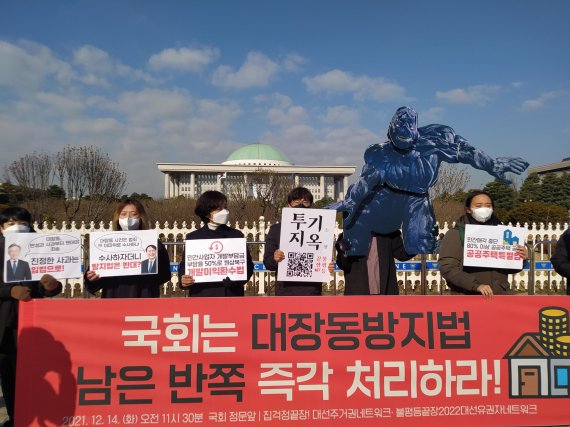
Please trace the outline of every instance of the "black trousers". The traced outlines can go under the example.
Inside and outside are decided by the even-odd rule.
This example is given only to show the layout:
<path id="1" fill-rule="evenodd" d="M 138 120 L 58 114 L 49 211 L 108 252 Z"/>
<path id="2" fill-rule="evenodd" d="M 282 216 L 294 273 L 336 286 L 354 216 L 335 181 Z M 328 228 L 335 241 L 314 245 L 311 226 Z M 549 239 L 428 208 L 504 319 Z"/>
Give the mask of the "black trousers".
<path id="1" fill-rule="evenodd" d="M 14 419 L 15 397 L 16 373 L 16 337 L 14 332 L 7 330 L 4 335 L 4 339 L 0 345 L 0 381 L 4 400 L 9 418 L 13 421 Z"/>

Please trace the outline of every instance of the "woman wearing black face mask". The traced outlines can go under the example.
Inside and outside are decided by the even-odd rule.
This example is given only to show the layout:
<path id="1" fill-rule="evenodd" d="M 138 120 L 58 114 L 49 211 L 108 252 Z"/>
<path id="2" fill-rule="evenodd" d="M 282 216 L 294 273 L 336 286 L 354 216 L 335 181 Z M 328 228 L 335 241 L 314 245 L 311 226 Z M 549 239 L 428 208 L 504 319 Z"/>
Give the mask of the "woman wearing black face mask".
<path id="1" fill-rule="evenodd" d="M 441 243 L 439 257 L 439 268 L 442 275 L 451 289 L 452 294 L 476 295 L 481 294 L 486 298 L 490 298 L 494 295 L 505 295 L 510 293 L 510 284 L 508 280 L 508 274 L 515 274 L 522 270 L 517 270 L 481 267 L 469 267 L 463 266 L 463 253 L 465 230 L 465 224 L 496 226 L 501 223 L 493 213 L 494 204 L 490 194 L 483 191 L 474 191 L 468 195 L 465 204 L 465 214 L 457 220 L 455 228 L 449 230 L 445 235 Z M 524 260 L 528 260 L 528 249 L 520 244 L 517 248 L 518 255 Z"/>
<path id="2" fill-rule="evenodd" d="M 227 198 L 223 193 L 216 191 L 206 191 L 199 197 L 195 208 L 195 212 L 200 218 L 204 222 L 204 226 L 186 235 L 186 240 L 211 239 L 241 238 L 245 237 L 242 232 L 226 225 L 229 218 L 229 212 L 227 208 Z M 183 289 L 188 291 L 188 297 L 212 297 L 235 296 L 245 296 L 244 287 L 253 274 L 253 263 L 249 251 L 247 251 L 247 279 L 244 281 L 231 281 L 228 277 L 220 282 L 195 283 L 194 276 L 184 274 L 185 270 L 185 253 L 183 253 L 181 262 L 179 266 L 179 286 Z"/>
<path id="3" fill-rule="evenodd" d="M 152 252 L 156 256 L 158 269 L 157 273 L 126 276 L 102 277 L 92 271 L 87 271 L 85 275 L 85 283 L 89 292 L 94 293 L 102 289 L 102 298 L 158 298 L 160 294 L 160 286 L 171 278 L 169 256 L 163 244 L 158 240 L 156 247 L 150 245 L 147 249 L 147 255 Z M 141 230 L 149 230 L 149 221 L 143 205 L 139 201 L 132 199 L 128 199 L 118 204 L 115 210 L 112 223 L 114 231 Z"/>

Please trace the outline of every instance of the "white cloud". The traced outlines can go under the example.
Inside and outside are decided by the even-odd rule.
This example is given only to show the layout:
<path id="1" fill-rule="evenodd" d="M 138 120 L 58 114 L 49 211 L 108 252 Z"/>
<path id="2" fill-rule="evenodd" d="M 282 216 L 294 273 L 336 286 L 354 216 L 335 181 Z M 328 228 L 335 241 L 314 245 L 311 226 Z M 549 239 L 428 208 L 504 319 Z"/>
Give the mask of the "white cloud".
<path id="1" fill-rule="evenodd" d="M 387 138 L 381 137 L 367 128 L 343 127 L 329 129 L 323 136 L 323 144 L 326 148 L 331 164 L 342 165 L 361 165 L 363 162 L 363 156 L 366 149 L 373 144 L 385 141 Z M 358 166 L 355 174 L 361 173 Z M 346 147 L 352 148 L 348 151 Z"/>
<path id="2" fill-rule="evenodd" d="M 274 145 L 285 153 L 294 164 L 316 164 L 321 165 L 328 164 L 335 165 L 360 164 L 365 149 L 371 144 L 380 141 L 379 137 L 371 131 L 360 126 L 358 122 L 360 117 L 358 111 L 343 105 L 330 107 L 321 112 L 309 112 L 302 106 L 295 104 L 291 98 L 278 92 L 266 95 L 259 95 L 254 99 L 260 106 L 257 111 L 265 116 L 276 129 L 264 133 L 259 137 L 260 142 Z M 318 126 L 322 122 L 326 126 Z"/>
<path id="3" fill-rule="evenodd" d="M 115 137 L 121 134 L 125 129 L 124 125 L 114 118 L 77 118 L 79 119 L 68 120 L 63 123 L 63 127 L 65 131 L 75 135 L 85 136 L 90 135 L 99 138 L 109 137 L 107 138 Z"/>
<path id="4" fill-rule="evenodd" d="M 290 97 L 278 93 L 274 93 L 269 95 L 260 95 L 254 98 L 255 102 L 263 106 L 256 111 L 259 113 L 264 114 L 271 124 L 281 126 L 289 126 L 302 123 L 307 120 L 307 113 L 304 107 L 298 105 L 294 105 Z"/>
<path id="5" fill-rule="evenodd" d="M 18 116 L 13 114 L 0 116 L 0 135 L 2 135 L 3 154 L 0 160 L 2 167 L 2 171 L 4 165 L 8 164 L 22 156 L 36 151 L 43 152 L 52 150 L 52 147 L 64 146 L 65 142 L 60 135 L 55 127 L 45 123 L 40 123 L 29 120 L 25 121 L 25 117 Z M 9 146 L 9 150 L 5 149 Z"/>
<path id="6" fill-rule="evenodd" d="M 0 91 L 9 95 L 0 99 L 0 133 L 3 145 L 13 148 L 0 159 L 0 167 L 27 153 L 35 151 L 57 152 L 67 144 L 97 146 L 127 173 L 129 182 L 128 192 L 144 192 L 161 197 L 163 189 L 163 176 L 156 170 L 156 162 L 218 163 L 242 145 L 235 141 L 233 125 L 243 112 L 236 100 L 200 99 L 186 90 L 168 86 L 158 89 L 146 83 L 153 81 L 142 71 L 129 66 L 101 49 L 88 45 L 76 49 L 69 63 L 60 60 L 47 47 L 28 42 L 16 44 L 0 42 Z M 311 112 L 284 94 L 276 93 L 255 97 L 262 121 L 274 129 L 258 139 L 277 145 L 297 164 L 360 164 L 365 147 L 378 140 L 372 132 L 359 126 L 359 113 L 345 106 L 335 106 Z M 262 54 L 251 52 L 242 66 L 218 77 L 224 86 L 238 88 L 268 85 L 279 72 L 295 70 L 304 60 L 293 53 L 274 62 Z M 129 79 L 127 83 L 117 77 Z"/>
<path id="7" fill-rule="evenodd" d="M 343 94 L 352 93 L 355 100 L 371 99 L 380 102 L 387 102 L 397 100 L 409 100 L 405 94 L 405 88 L 382 77 L 373 78 L 366 76 L 362 76 L 356 77 L 349 73 L 341 70 L 336 69 L 313 77 L 304 77 L 303 81 L 309 92 L 314 93 Z"/>
<path id="8" fill-rule="evenodd" d="M 53 77 L 57 81 L 61 83 L 68 82 L 74 78 L 72 70 L 69 65 L 55 57 L 49 48 L 39 44 L 28 41 L 21 41 L 17 44 L 14 44 L 0 40 L 0 86 L 5 86 L 19 92 L 33 92 L 43 85 L 46 78 Z"/>
<path id="9" fill-rule="evenodd" d="M 234 120 L 241 114 L 241 110 L 236 104 L 230 103 L 226 104 L 211 100 L 199 100 L 196 106 L 196 114 L 189 120 L 187 128 L 189 136 L 195 140 L 208 142 L 212 151 L 219 140 L 227 140 L 230 134 L 230 127 Z"/>
<path id="10" fill-rule="evenodd" d="M 271 95 L 256 98 L 258 102 L 271 103 L 267 116 L 271 123 L 278 126 L 278 130 L 266 132 L 260 137 L 260 142 L 271 144 L 282 150 L 294 164 L 331 164 L 335 165 L 360 164 L 365 148 L 371 144 L 380 140 L 372 131 L 358 126 L 359 113 L 345 106 L 339 106 L 328 108 L 325 113 L 319 114 L 317 118 L 329 126 L 323 127 L 313 125 L 314 119 L 303 107 L 294 104 L 290 98 L 284 95 L 276 93 Z"/>
<path id="11" fill-rule="evenodd" d="M 219 58 L 220 54 L 219 49 L 206 47 L 204 48 L 188 48 L 184 47 L 178 49 L 172 48 L 166 49 L 157 54 L 152 55 L 148 61 L 150 68 L 157 70 L 174 69 L 172 70 L 198 72 Z"/>
<path id="12" fill-rule="evenodd" d="M 426 110 L 422 111 L 418 113 L 420 123 L 422 123 L 422 126 L 440 121 L 442 119 L 445 109 L 441 107 L 431 107 Z"/>
<path id="13" fill-rule="evenodd" d="M 300 55 L 295 53 L 287 54 L 282 61 L 282 65 L 285 70 L 289 72 L 294 72 L 300 69 L 302 65 L 306 63 L 306 59 Z"/>
<path id="14" fill-rule="evenodd" d="M 294 104 L 293 103 L 292 99 L 288 96 L 275 92 L 276 93 L 269 94 L 257 95 L 254 99 L 256 103 L 261 104 L 268 104 L 277 107 L 282 108 L 286 108 Z"/>
<path id="15" fill-rule="evenodd" d="M 36 99 L 45 106 L 56 110 L 63 114 L 76 114 L 84 109 L 84 104 L 79 100 L 73 97 L 52 93 L 44 92 L 40 92 L 36 95 Z"/>
<path id="16" fill-rule="evenodd" d="M 96 145 L 127 173 L 129 181 L 128 191 L 144 192 L 161 197 L 164 177 L 156 170 L 156 162 L 219 162 L 241 145 L 232 140 L 232 124 L 242 112 L 236 102 L 211 99 L 195 99 L 185 90 L 170 88 L 159 90 L 146 84 L 151 81 L 145 73 L 122 63 L 104 51 L 93 46 L 84 46 L 74 51 L 72 60 L 68 63 L 60 60 L 47 47 L 29 42 L 11 43 L 0 41 L 0 92 L 7 95 L 0 98 L 0 133 L 3 147 L 10 147 L 0 159 L 0 168 L 26 154 L 35 151 L 57 152 L 67 145 Z M 125 91 L 115 86 L 117 77 L 124 77 L 137 84 L 136 89 Z"/>
<path id="17" fill-rule="evenodd" d="M 322 119 L 324 123 L 336 125 L 345 125 L 349 126 L 358 124 L 360 117 L 360 115 L 358 111 L 347 106 L 341 106 L 328 107 Z"/>
<path id="18" fill-rule="evenodd" d="M 562 95 L 562 91 L 550 91 L 541 94 L 538 98 L 534 99 L 525 100 L 522 105 L 521 108 L 526 111 L 535 110 L 544 107 L 545 103 L 550 100 L 554 99 Z"/>
<path id="19" fill-rule="evenodd" d="M 109 84 L 106 78 L 101 76 L 98 76 L 94 74 L 88 73 L 89 74 L 85 74 L 80 77 L 80 81 L 89 86 L 96 86 L 107 87 L 110 85 Z"/>
<path id="20" fill-rule="evenodd" d="M 381 140 L 378 135 L 365 128 L 345 127 L 335 127 L 320 129 L 307 124 L 295 124 L 291 126 L 286 126 L 275 132 L 267 132 L 260 137 L 260 142 L 274 145 L 285 153 L 292 163 L 300 165 L 361 165 L 364 152 L 368 146 Z"/>
<path id="21" fill-rule="evenodd" d="M 147 89 L 137 93 L 130 92 L 120 95 L 114 107 L 119 107 L 127 116 L 127 122 L 124 126 L 124 132 L 115 147 L 116 157 L 129 166 L 129 177 L 135 177 L 133 187 L 148 180 L 147 173 L 156 169 L 154 162 L 218 162 L 228 156 L 230 152 L 237 148 L 237 144 L 230 139 L 232 122 L 241 114 L 241 110 L 234 103 L 223 103 L 207 99 L 192 99 L 188 93 L 180 91 L 159 91 Z M 147 184 L 153 188 L 160 188 L 160 178 Z M 146 105 L 150 99 L 153 103 Z"/>
<path id="22" fill-rule="evenodd" d="M 491 101 L 500 89 L 500 85 L 478 85 L 474 86 L 471 86 L 465 89 L 463 88 L 457 88 L 445 92 L 437 91 L 436 96 L 437 98 L 451 103 L 460 104 L 468 104 L 483 105 Z"/>
<path id="23" fill-rule="evenodd" d="M 228 65 L 219 66 L 215 71 L 211 82 L 216 86 L 237 89 L 243 89 L 253 87 L 267 87 L 271 79 L 276 75 L 279 70 L 279 65 L 261 53 L 257 52 L 250 52 L 247 57 L 244 63 L 237 71 Z"/>
<path id="24" fill-rule="evenodd" d="M 90 45 L 85 45 L 80 48 L 75 50 L 73 61 L 76 65 L 80 66 L 91 72 L 96 73 L 109 74 L 114 68 L 113 61 L 108 53 L 100 49 Z"/>
<path id="25" fill-rule="evenodd" d="M 157 80 L 145 72 L 123 64 L 119 61 L 114 59 L 106 52 L 96 47 L 89 45 L 85 45 L 74 51 L 73 63 L 85 71 L 85 75 L 81 77 L 81 81 L 86 84 L 108 86 L 107 77 L 123 77 L 135 80 L 140 80 L 149 83 L 156 83 Z"/>
<path id="26" fill-rule="evenodd" d="M 292 106 L 286 109 L 274 108 L 270 108 L 267 113 L 267 117 L 272 124 L 283 125 L 290 125 L 303 122 L 306 118 L 306 112 L 304 108 L 300 106 Z"/>
<path id="27" fill-rule="evenodd" d="M 512 82 L 511 85 L 514 88 L 519 88 L 525 85 L 523 84 L 525 83 L 518 81 L 514 81 L 516 82 Z"/>
<path id="28" fill-rule="evenodd" d="M 192 102 L 189 94 L 178 90 L 144 89 L 138 92 L 125 92 L 120 95 L 117 100 L 111 107 L 116 110 L 126 115 L 131 122 L 153 123 L 166 118 L 173 118 L 188 117 L 192 110 Z"/>
<path id="29" fill-rule="evenodd" d="M 128 175 L 129 183 L 128 191 L 146 192 L 154 196 L 162 196 L 163 178 L 157 171 L 155 162 L 219 162 L 241 145 L 231 139 L 233 121 L 241 114 L 240 108 L 232 102 L 220 102 L 208 99 L 193 99 L 185 91 L 145 89 L 137 92 L 123 92 L 114 99 L 98 96 L 86 97 L 84 109 L 81 103 L 73 104 L 74 98 L 67 98 L 62 94 L 42 92 L 30 100 L 0 103 L 0 133 L 3 145 L 13 147 L 0 161 L 0 167 L 30 152 L 37 151 L 58 152 L 65 144 L 82 145 L 95 145 L 110 156 Z M 55 113 L 60 115 L 53 119 Z"/>

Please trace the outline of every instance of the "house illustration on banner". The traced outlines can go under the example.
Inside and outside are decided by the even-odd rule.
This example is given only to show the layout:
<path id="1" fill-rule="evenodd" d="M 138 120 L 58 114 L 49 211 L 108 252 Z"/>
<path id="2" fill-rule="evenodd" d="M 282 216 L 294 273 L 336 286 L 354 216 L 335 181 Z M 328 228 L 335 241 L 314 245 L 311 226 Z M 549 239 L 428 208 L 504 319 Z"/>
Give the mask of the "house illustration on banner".
<path id="1" fill-rule="evenodd" d="M 515 398 L 541 397 L 545 398 L 570 397 L 570 344 L 569 313 L 567 309 L 560 307 L 545 307 L 539 311 L 539 333 L 525 333 L 519 338 L 505 356 L 509 364 L 509 396 Z"/>
<path id="2" fill-rule="evenodd" d="M 519 238 L 515 236 L 513 238 L 512 231 L 508 229 L 504 231 L 503 236 L 503 244 L 506 245 L 511 245 L 511 246 L 520 244 L 519 243 Z"/>

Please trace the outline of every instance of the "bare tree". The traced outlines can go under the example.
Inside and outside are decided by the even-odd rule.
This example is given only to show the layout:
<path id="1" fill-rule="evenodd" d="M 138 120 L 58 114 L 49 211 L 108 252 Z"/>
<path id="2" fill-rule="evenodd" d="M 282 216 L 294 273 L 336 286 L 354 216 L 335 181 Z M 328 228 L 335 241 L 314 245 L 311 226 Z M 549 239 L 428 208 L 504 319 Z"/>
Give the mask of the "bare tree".
<path id="1" fill-rule="evenodd" d="M 470 180 L 470 175 L 467 167 L 463 167 L 453 164 L 443 163 L 440 168 L 438 178 L 434 185 L 430 188 L 429 192 L 432 199 L 437 220 L 441 223 L 446 222 L 453 222 L 464 212 L 461 202 L 454 200 L 454 196 L 460 191 L 464 191 Z"/>
<path id="2" fill-rule="evenodd" d="M 278 219 L 279 210 L 286 202 L 288 194 L 293 187 L 294 183 L 291 176 L 280 174 L 268 169 L 263 169 L 259 168 L 255 173 L 247 175 L 252 183 L 252 195 L 259 202 L 261 210 L 261 214 L 267 219 L 274 221 Z"/>
<path id="3" fill-rule="evenodd" d="M 436 219 L 439 224 L 441 229 L 446 221 L 450 225 L 457 220 L 465 213 L 464 204 L 458 200 L 450 199 L 444 202 L 440 199 L 435 199 L 433 202 L 433 207 Z"/>
<path id="4" fill-rule="evenodd" d="M 260 214 L 270 221 L 274 221 L 278 218 L 279 210 L 286 202 L 288 194 L 293 187 L 294 183 L 293 179 L 288 175 L 280 174 L 268 169 L 259 168 L 255 171 L 237 179 L 228 179 L 224 187 L 229 199 L 240 212 L 236 217 L 245 217 L 249 216 L 246 211 L 252 206 L 251 202 L 254 201 L 259 206 Z"/>
<path id="5" fill-rule="evenodd" d="M 429 191 L 432 199 L 450 200 L 456 193 L 465 189 L 470 180 L 470 175 L 467 167 L 459 167 L 459 165 L 443 163 L 440 167 L 437 180 Z"/>
<path id="6" fill-rule="evenodd" d="M 46 153 L 41 153 L 35 152 L 24 156 L 6 166 L 5 173 L 8 182 L 14 181 L 20 187 L 23 197 L 30 212 L 35 220 L 41 222 L 45 219 L 47 198 L 46 191 L 51 183 L 53 167 L 53 161 L 51 156 Z"/>
<path id="7" fill-rule="evenodd" d="M 103 154 L 99 148 L 93 146 L 77 147 L 67 146 L 56 155 L 55 168 L 60 187 L 64 189 L 66 194 L 64 201 L 64 207 L 66 215 L 69 221 L 76 219 L 83 203 L 86 207 L 82 219 L 87 220 L 100 221 L 103 213 L 110 203 L 114 202 L 121 194 L 126 186 L 126 173 L 120 170 L 117 164 L 112 162 L 107 154 Z"/>
<path id="8" fill-rule="evenodd" d="M 225 179 L 225 192 L 229 202 L 232 206 L 231 210 L 232 214 L 232 220 L 241 221 L 248 220 L 248 207 L 250 206 L 252 198 L 250 197 L 247 183 L 243 175 L 236 178 L 231 177 Z"/>

